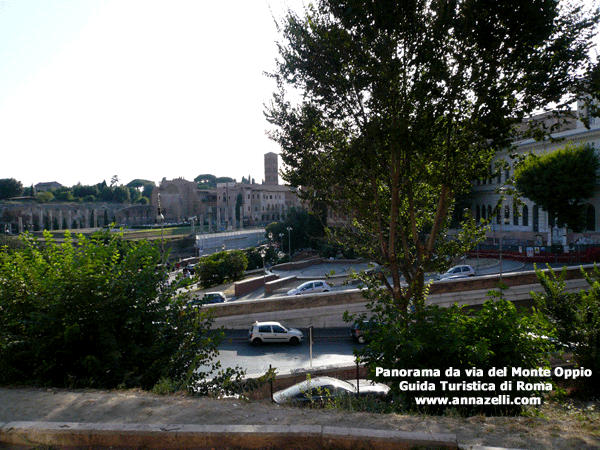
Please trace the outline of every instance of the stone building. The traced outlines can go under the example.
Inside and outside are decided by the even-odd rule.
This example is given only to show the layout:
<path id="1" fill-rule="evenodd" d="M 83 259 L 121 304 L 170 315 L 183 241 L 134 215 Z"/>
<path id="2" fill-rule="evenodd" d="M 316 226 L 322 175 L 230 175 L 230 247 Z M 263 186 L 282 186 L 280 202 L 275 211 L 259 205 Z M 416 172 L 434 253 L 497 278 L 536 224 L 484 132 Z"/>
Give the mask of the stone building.
<path id="1" fill-rule="evenodd" d="M 278 154 L 271 152 L 264 154 L 264 162 L 265 178 L 264 185 L 278 185 Z"/>
<path id="2" fill-rule="evenodd" d="M 50 191 L 51 190 L 60 188 L 63 186 L 59 183 L 54 181 L 52 182 L 45 182 L 37 183 L 34 187 L 35 191 L 38 192 Z"/>
<path id="3" fill-rule="evenodd" d="M 587 201 L 587 217 L 586 230 L 581 233 L 574 233 L 564 228 L 552 227 L 546 212 L 527 198 L 521 198 L 521 203 L 517 202 L 509 195 L 505 200 L 498 215 L 493 212 L 500 198 L 499 190 L 514 174 L 513 160 L 508 153 L 516 151 L 518 155 L 548 153 L 563 147 L 569 142 L 575 145 L 589 144 L 598 150 L 600 146 L 600 120 L 590 116 L 590 129 L 586 128 L 580 120 L 573 119 L 560 122 L 560 129 L 552 134 L 553 140 L 536 141 L 532 139 L 524 139 L 515 143 L 515 148 L 500 153 L 496 159 L 501 158 L 510 163 L 508 167 L 493 177 L 474 181 L 472 192 L 471 210 L 476 219 L 490 219 L 490 230 L 487 234 L 488 241 L 497 243 L 501 236 L 506 242 L 518 245 L 536 245 L 567 244 L 575 241 L 589 244 L 600 243 L 600 217 L 598 213 L 600 206 L 600 185 L 596 189 L 596 194 Z M 551 115 L 538 115 L 531 120 L 542 121 L 548 126 L 557 123 L 557 118 Z M 581 103 L 578 107 L 580 113 L 587 114 Z"/>
<path id="4" fill-rule="evenodd" d="M 165 223 L 178 223 L 196 221 L 202 231 L 221 231 L 229 229 L 238 229 L 249 226 L 259 226 L 275 221 L 285 220 L 292 208 L 301 208 L 301 203 L 294 188 L 278 184 L 278 156 L 274 153 L 266 153 L 265 158 L 265 182 L 261 184 L 253 184 L 234 182 L 218 183 L 216 189 L 199 189 L 197 183 L 181 179 L 169 180 L 163 179 L 158 187 L 153 190 L 151 202 L 154 209 L 154 216 L 158 215 L 159 200 Z"/>

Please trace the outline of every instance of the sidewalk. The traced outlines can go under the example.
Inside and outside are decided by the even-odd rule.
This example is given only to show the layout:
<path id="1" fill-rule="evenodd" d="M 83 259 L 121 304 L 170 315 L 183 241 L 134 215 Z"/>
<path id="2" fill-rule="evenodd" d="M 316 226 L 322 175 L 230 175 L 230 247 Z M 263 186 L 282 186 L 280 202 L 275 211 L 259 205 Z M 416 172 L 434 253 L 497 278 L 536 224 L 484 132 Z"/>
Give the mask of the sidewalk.
<path id="1" fill-rule="evenodd" d="M 241 450 L 271 448 L 276 450 L 329 448 L 355 450 L 360 448 L 397 450 L 419 445 L 425 450 L 433 448 L 475 450 L 502 448 L 538 450 L 600 449 L 600 435 L 577 416 L 562 419 L 544 418 L 548 411 L 543 412 L 539 417 L 472 417 L 387 414 L 280 406 L 266 401 L 222 400 L 181 395 L 160 396 L 137 390 L 102 391 L 98 390 L 24 389 L 0 388 L 0 449 L 19 444 L 21 449 L 30 449 L 36 445 L 69 446 L 73 449 L 124 448 L 170 449 L 203 448 L 214 449 L 237 448 Z"/>

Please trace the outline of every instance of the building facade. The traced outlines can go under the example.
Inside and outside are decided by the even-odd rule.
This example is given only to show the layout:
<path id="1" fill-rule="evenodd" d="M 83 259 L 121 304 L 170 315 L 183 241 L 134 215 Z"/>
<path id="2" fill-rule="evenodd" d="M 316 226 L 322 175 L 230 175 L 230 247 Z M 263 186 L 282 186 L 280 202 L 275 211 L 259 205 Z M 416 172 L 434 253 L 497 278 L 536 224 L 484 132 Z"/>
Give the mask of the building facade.
<path id="1" fill-rule="evenodd" d="M 470 208 L 476 220 L 490 219 L 490 230 L 487 234 L 488 242 L 497 243 L 501 237 L 505 243 L 517 245 L 527 245 L 542 246 L 556 244 L 566 245 L 574 242 L 584 244 L 600 244 L 600 186 L 596 190 L 595 195 L 587 201 L 586 229 L 578 234 L 564 228 L 553 227 L 546 212 L 542 208 L 526 198 L 521 198 L 519 202 L 511 196 L 507 196 L 498 210 L 496 208 L 501 196 L 501 190 L 514 174 L 513 160 L 509 156 L 509 149 L 498 155 L 497 159 L 502 159 L 510 164 L 496 175 L 487 179 L 476 180 L 473 184 L 472 197 Z M 516 143 L 517 155 L 548 153 L 563 147 L 569 142 L 575 145 L 588 144 L 594 147 L 597 151 L 600 147 L 600 122 L 591 116 L 588 129 L 581 121 L 573 119 L 560 124 L 560 130 L 551 135 L 559 141 L 551 140 L 536 141 L 532 139 L 522 140 Z M 548 126 L 557 119 L 550 117 L 546 118 L 539 116 L 533 120 L 544 120 Z M 580 109 L 585 115 L 585 110 Z"/>
<path id="2" fill-rule="evenodd" d="M 169 180 L 163 179 L 158 187 L 153 190 L 151 202 L 157 216 L 158 214 L 159 201 L 165 223 L 176 223 L 196 221 L 202 231 L 219 231 L 239 229 L 250 226 L 260 226 L 275 221 L 284 221 L 291 210 L 302 206 L 294 188 L 278 184 L 278 155 L 269 152 L 265 156 L 265 182 L 261 184 L 253 184 L 234 182 L 218 183 L 215 189 L 199 189 L 197 183 L 181 179 Z"/>

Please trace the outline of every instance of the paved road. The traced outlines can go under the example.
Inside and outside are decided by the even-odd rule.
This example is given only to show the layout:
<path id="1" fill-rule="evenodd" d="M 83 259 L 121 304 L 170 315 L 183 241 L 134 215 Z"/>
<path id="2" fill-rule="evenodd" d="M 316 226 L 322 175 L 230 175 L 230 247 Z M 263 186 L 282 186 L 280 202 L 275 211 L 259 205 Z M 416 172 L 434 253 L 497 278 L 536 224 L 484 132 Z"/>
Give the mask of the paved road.
<path id="1" fill-rule="evenodd" d="M 310 350 L 307 337 L 309 331 L 302 329 L 306 340 L 299 345 L 295 346 L 284 344 L 267 344 L 257 347 L 250 345 L 246 338 L 248 331 L 238 330 L 227 330 L 225 339 L 219 348 L 219 355 L 218 359 L 223 367 L 231 367 L 240 366 L 251 376 L 259 376 L 264 374 L 270 367 L 275 368 L 278 374 L 284 374 L 307 369 L 311 367 Z M 353 350 L 357 345 L 350 337 L 348 328 L 315 329 L 313 349 L 312 368 L 323 368 L 333 366 L 354 365 L 355 361 Z"/>

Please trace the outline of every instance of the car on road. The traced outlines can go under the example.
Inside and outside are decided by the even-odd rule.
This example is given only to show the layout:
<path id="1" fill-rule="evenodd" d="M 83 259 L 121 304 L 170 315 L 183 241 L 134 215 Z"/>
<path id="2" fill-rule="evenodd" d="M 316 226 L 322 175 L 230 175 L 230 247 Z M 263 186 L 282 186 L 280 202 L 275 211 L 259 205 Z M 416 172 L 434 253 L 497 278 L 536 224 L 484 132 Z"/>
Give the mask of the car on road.
<path id="1" fill-rule="evenodd" d="M 254 322 L 250 328 L 248 334 L 248 339 L 251 344 L 258 346 L 264 343 L 289 343 L 293 345 L 301 344 L 300 343 L 303 339 L 303 334 L 301 331 L 294 328 L 286 327 L 278 322 Z"/>
<path id="2" fill-rule="evenodd" d="M 438 275 L 437 278 L 439 280 L 447 280 L 454 279 L 471 277 L 476 276 L 476 271 L 469 265 L 459 265 L 453 267 L 449 269 L 444 273 Z"/>
<path id="3" fill-rule="evenodd" d="M 197 297 L 188 302 L 188 306 L 201 306 L 207 304 L 213 304 L 226 302 L 226 296 L 221 292 L 209 292 L 204 294 L 203 298 Z"/>
<path id="4" fill-rule="evenodd" d="M 326 283 L 326 282 L 318 280 L 312 280 L 304 283 L 295 288 L 288 291 L 286 295 L 297 295 L 315 293 L 323 292 L 327 292 L 331 291 L 331 286 Z"/>
<path id="5" fill-rule="evenodd" d="M 363 321 L 357 321 L 352 324 L 350 328 L 350 332 L 351 336 L 354 340 L 360 344 L 364 344 L 370 340 L 371 335 L 379 324 L 379 322 L 372 320 L 367 320 Z"/>
<path id="6" fill-rule="evenodd" d="M 370 396 L 383 398 L 388 395 L 390 388 L 386 384 L 377 383 L 364 379 L 346 381 L 324 376 L 320 377 L 311 378 L 280 391 L 273 394 L 273 399 L 275 403 L 282 404 L 288 403 L 297 405 L 320 404 L 324 404 L 333 399 L 348 395 Z"/>
<path id="7" fill-rule="evenodd" d="M 221 292 L 207 292 L 203 297 L 204 304 L 205 303 L 210 304 L 217 303 L 221 303 L 226 302 L 226 295 Z"/>

